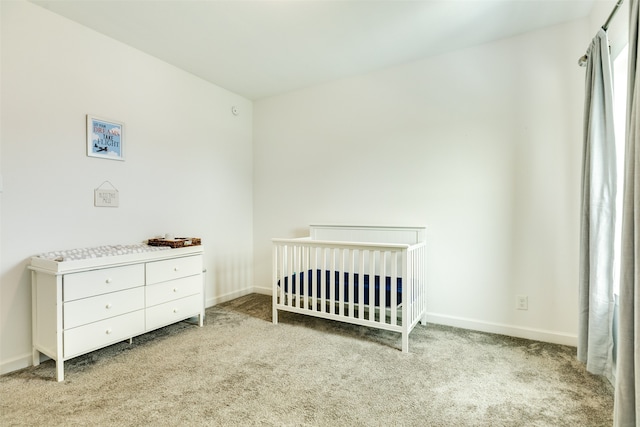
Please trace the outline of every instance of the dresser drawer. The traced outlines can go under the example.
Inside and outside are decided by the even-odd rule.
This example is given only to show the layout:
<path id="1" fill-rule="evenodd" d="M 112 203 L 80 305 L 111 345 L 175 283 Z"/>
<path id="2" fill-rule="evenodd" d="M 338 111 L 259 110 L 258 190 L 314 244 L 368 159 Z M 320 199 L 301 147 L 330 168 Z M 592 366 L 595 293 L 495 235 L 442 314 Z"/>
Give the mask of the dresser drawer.
<path id="1" fill-rule="evenodd" d="M 199 294 L 175 300 L 162 304 L 146 308 L 146 329 L 149 331 L 191 317 L 201 314 L 203 307 L 203 302 L 202 295 Z"/>
<path id="2" fill-rule="evenodd" d="M 188 296 L 202 293 L 202 275 L 196 275 L 170 281 L 147 286 L 145 287 L 146 297 L 146 306 L 148 307 L 163 303 Z"/>
<path id="3" fill-rule="evenodd" d="M 63 278 L 63 298 L 64 302 L 98 295 L 144 285 L 144 266 L 140 264 L 126 266 L 109 268 L 76 273 L 65 274 Z"/>
<path id="4" fill-rule="evenodd" d="M 146 283 L 147 285 L 176 279 L 202 273 L 202 257 L 199 255 L 195 256 L 183 257 L 160 261 L 150 262 L 146 264 Z"/>
<path id="5" fill-rule="evenodd" d="M 86 324 L 142 309 L 144 308 L 144 286 L 138 287 L 96 296 L 64 303 L 63 328 L 68 329 L 77 327 Z"/>
<path id="6" fill-rule="evenodd" d="M 64 331 L 63 339 L 64 343 L 64 358 L 67 359 L 132 337 L 144 333 L 144 324 L 145 320 L 144 309 L 107 319 Z"/>

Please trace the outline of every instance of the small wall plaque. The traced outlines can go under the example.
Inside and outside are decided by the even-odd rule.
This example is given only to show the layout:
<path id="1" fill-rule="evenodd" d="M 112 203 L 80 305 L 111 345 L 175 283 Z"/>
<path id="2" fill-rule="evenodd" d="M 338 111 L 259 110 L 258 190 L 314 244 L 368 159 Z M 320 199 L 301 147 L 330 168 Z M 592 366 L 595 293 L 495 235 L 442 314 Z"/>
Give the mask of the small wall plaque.
<path id="1" fill-rule="evenodd" d="M 99 207 L 119 207 L 119 193 L 117 189 L 108 181 L 104 181 L 99 187 L 94 190 L 94 206 Z M 113 187 L 112 189 L 102 188 L 106 182 Z"/>

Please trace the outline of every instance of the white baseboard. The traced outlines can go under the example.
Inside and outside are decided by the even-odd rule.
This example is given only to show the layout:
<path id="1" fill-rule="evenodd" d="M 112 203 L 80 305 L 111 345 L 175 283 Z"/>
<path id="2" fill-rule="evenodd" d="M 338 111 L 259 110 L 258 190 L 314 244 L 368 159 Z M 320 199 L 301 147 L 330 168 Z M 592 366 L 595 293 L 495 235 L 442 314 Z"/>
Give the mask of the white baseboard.
<path id="1" fill-rule="evenodd" d="M 559 332 L 501 324 L 498 323 L 486 322 L 465 318 L 443 315 L 432 313 L 427 313 L 427 322 L 436 324 L 449 326 L 477 331 L 497 334 L 533 340 L 557 344 L 572 346 L 577 346 L 577 336 Z"/>
<path id="2" fill-rule="evenodd" d="M 266 295 L 272 295 L 273 292 L 271 287 L 262 287 L 254 286 L 253 289 L 253 293 L 256 293 Z"/>
<path id="3" fill-rule="evenodd" d="M 205 303 L 205 307 L 211 307 L 215 305 L 235 299 L 255 292 L 254 288 L 246 288 L 244 289 L 235 291 L 222 295 L 206 299 Z"/>
<path id="4" fill-rule="evenodd" d="M 32 365 L 32 354 L 30 353 L 12 359 L 8 361 L 3 361 L 0 365 L 0 375 L 6 374 L 15 371 L 26 368 Z"/>

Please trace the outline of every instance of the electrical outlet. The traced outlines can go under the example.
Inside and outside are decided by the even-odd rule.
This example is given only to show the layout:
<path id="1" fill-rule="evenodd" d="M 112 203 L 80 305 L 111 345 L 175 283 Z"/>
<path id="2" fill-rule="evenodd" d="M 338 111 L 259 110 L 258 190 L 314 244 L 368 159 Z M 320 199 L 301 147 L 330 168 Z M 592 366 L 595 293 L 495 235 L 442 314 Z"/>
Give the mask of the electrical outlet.
<path id="1" fill-rule="evenodd" d="M 521 310 L 528 310 L 528 297 L 524 295 L 519 295 L 517 296 L 516 305 L 516 309 Z"/>

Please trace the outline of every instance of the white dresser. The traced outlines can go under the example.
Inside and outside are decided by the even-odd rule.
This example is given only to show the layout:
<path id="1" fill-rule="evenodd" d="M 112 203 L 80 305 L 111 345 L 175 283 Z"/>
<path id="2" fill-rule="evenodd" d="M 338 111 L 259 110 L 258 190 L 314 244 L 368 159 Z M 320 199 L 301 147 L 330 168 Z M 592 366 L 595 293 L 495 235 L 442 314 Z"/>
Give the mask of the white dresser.
<path id="1" fill-rule="evenodd" d="M 64 361 L 72 358 L 182 320 L 198 317 L 198 323 L 202 327 L 204 318 L 203 266 L 203 249 L 201 245 L 175 249 L 155 248 L 149 252 L 122 253 L 118 251 L 113 255 L 82 259 L 57 260 L 34 256 L 29 267 L 32 271 L 33 365 L 39 365 L 41 352 L 56 361 L 57 381 L 64 381 Z"/>

